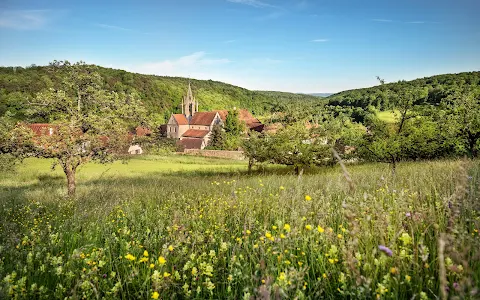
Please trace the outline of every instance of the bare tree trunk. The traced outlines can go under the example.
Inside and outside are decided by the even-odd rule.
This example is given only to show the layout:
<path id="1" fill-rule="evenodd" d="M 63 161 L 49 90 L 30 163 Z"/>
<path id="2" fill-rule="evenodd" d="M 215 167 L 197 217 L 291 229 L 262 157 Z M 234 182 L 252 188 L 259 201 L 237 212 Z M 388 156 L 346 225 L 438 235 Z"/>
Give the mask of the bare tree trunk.
<path id="1" fill-rule="evenodd" d="M 67 178 L 67 182 L 68 196 L 72 197 L 75 195 L 76 187 L 76 179 L 75 177 L 76 173 L 76 169 L 79 165 L 74 163 L 68 158 L 64 160 L 60 160 L 60 163 Z"/>
<path id="2" fill-rule="evenodd" d="M 248 166 L 248 174 L 251 174 L 252 168 L 254 163 L 253 159 L 249 159 Z"/>
<path id="3" fill-rule="evenodd" d="M 392 167 L 392 175 L 395 176 L 396 172 L 396 161 L 394 158 L 391 163 Z"/>
<path id="4" fill-rule="evenodd" d="M 73 168 L 69 169 L 68 167 L 65 172 L 67 177 L 68 195 L 72 197 L 73 196 L 75 195 L 76 187 L 75 172 L 77 171 Z"/>

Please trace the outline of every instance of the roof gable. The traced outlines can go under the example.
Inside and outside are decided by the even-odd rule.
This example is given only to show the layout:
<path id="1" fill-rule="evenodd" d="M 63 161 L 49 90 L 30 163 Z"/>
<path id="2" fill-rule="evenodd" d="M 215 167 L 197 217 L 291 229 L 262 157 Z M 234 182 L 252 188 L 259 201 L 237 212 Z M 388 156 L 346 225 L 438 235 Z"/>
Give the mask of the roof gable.
<path id="1" fill-rule="evenodd" d="M 214 111 L 215 112 L 197 112 L 192 118 L 190 122 L 190 125 L 199 125 L 210 126 L 214 120 L 218 113 Z"/>
<path id="2" fill-rule="evenodd" d="M 182 114 L 172 114 L 172 116 L 179 126 L 180 125 L 188 125 L 188 121 L 184 115 Z"/>

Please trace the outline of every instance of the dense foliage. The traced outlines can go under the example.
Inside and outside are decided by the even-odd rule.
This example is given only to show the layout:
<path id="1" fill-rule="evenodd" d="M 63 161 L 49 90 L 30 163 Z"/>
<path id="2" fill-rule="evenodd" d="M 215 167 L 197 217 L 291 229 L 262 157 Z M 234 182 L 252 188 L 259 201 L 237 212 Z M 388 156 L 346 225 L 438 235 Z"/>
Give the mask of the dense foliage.
<path id="1" fill-rule="evenodd" d="M 186 92 L 189 80 L 191 81 L 193 93 L 198 101 L 200 110 L 205 111 L 216 109 L 223 109 L 244 108 L 248 109 L 255 115 L 261 115 L 269 113 L 290 104 L 298 103 L 305 105 L 326 102 L 320 98 L 309 95 L 275 92 L 252 91 L 220 82 L 209 80 L 199 80 L 183 78 L 136 74 L 121 70 L 100 67 L 96 68 L 103 81 L 103 88 L 120 93 L 137 93 L 153 119 L 159 122 L 166 122 L 171 113 L 181 113 L 181 101 Z M 0 67 L 0 116 L 7 114 L 19 120 L 36 121 L 44 122 L 42 118 L 32 119 L 25 113 L 29 102 L 39 92 L 49 88 L 59 89 L 65 78 L 65 74 L 54 73 L 50 72 L 48 67 L 40 66 L 32 66 L 27 68 L 17 67 Z"/>
<path id="2" fill-rule="evenodd" d="M 480 72 L 465 72 L 457 74 L 446 74 L 423 78 L 410 81 L 401 81 L 393 83 L 382 84 L 378 86 L 367 88 L 345 91 L 332 95 L 327 98 L 329 106 L 335 106 L 366 109 L 370 106 L 374 107 L 378 110 L 390 110 L 396 107 L 396 99 L 401 96 L 412 90 L 422 90 L 422 97 L 417 98 L 415 104 L 426 104 L 437 105 L 449 96 L 460 90 L 467 89 L 476 89 L 480 87 Z"/>

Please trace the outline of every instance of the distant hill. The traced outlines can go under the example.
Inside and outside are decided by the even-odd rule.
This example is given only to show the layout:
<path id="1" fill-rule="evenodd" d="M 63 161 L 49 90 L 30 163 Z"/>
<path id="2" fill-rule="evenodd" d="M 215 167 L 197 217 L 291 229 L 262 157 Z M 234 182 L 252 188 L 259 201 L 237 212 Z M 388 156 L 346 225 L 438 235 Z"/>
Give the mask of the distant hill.
<path id="1" fill-rule="evenodd" d="M 286 105 L 300 101 L 306 105 L 318 103 L 320 101 L 317 97 L 310 95 L 265 91 L 253 91 L 232 85 L 216 81 L 190 79 L 192 87 L 195 96 L 199 102 L 200 111 L 219 109 L 246 108 L 256 115 L 268 114 Z M 157 120 L 164 119 L 172 112 L 181 112 L 180 106 L 182 98 L 185 94 L 188 86 L 189 79 L 185 78 L 137 74 L 111 68 L 98 67 L 99 74 L 104 78 L 105 84 L 104 88 L 120 92 L 122 91 L 129 92 L 134 91 L 138 92 L 149 113 L 157 116 Z M 29 100 L 38 92 L 49 87 L 60 88 L 63 79 L 60 75 L 49 72 L 47 67 L 40 66 L 25 67 L 0 67 L 0 117 L 6 113 L 12 115 L 19 120 L 27 119 L 25 112 Z"/>
<path id="2" fill-rule="evenodd" d="M 311 93 L 307 94 L 310 95 L 318 97 L 327 97 L 333 94 L 334 93 Z"/>
<path id="3" fill-rule="evenodd" d="M 364 109 L 371 105 L 380 110 L 392 109 L 394 105 L 393 100 L 397 97 L 402 95 L 408 90 L 415 89 L 419 89 L 423 90 L 424 98 L 417 100 L 421 102 L 433 104 L 438 103 L 443 99 L 454 92 L 466 88 L 479 88 L 480 84 L 480 72 L 476 71 L 474 72 L 466 72 L 455 74 L 445 74 L 422 78 L 409 81 L 401 81 L 367 88 L 344 91 L 330 96 L 326 98 L 330 106 L 352 107 L 356 107 Z"/>

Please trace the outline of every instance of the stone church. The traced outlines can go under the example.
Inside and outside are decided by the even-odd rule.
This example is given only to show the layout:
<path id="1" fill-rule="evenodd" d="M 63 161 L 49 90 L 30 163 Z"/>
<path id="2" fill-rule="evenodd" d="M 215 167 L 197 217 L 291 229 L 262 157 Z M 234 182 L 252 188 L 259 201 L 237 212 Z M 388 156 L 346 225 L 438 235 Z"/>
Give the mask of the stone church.
<path id="1" fill-rule="evenodd" d="M 182 114 L 172 114 L 166 126 L 166 134 L 168 138 L 178 139 L 178 144 L 185 149 L 201 149 L 205 148 L 210 140 L 213 128 L 216 125 L 223 126 L 228 114 L 228 110 L 219 110 L 207 112 L 198 112 L 199 104 L 193 95 L 190 83 L 189 84 L 187 94 L 182 100 Z M 244 122 L 249 129 L 259 131 L 263 130 L 263 125 L 246 110 L 239 110 L 239 119 Z"/>

